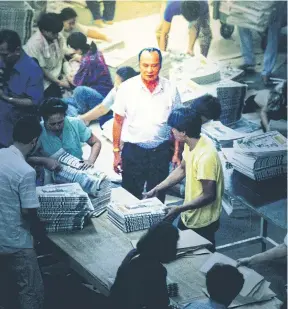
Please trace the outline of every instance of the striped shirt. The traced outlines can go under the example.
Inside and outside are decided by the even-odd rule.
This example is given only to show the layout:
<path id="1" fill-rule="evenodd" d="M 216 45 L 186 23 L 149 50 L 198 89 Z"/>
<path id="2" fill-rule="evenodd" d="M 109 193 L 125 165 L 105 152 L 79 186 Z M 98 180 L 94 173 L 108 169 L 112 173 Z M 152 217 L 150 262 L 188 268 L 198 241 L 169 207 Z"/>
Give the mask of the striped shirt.
<path id="1" fill-rule="evenodd" d="M 28 222 L 23 219 L 21 212 L 21 208 L 39 208 L 39 202 L 36 193 L 36 173 L 34 169 L 27 164 L 23 155 L 16 147 L 12 145 L 8 148 L 4 148 L 0 150 L 0 197 L 0 253 L 13 253 L 21 249 L 33 248 L 33 243 Z"/>

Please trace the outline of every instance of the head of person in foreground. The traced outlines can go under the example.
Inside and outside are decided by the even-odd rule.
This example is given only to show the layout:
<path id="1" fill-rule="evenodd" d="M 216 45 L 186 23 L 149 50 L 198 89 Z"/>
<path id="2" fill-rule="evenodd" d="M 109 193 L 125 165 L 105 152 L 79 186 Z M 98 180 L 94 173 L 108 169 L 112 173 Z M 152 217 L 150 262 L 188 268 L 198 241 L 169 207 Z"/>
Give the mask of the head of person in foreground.
<path id="1" fill-rule="evenodd" d="M 159 73 L 162 65 L 162 55 L 160 50 L 156 48 L 152 47 L 153 48 L 145 48 L 141 50 L 138 56 L 139 61 L 140 73 L 142 80 L 147 83 L 155 82 L 157 81 L 159 77 Z"/>
<path id="2" fill-rule="evenodd" d="M 244 284 L 244 280 L 243 276 L 237 268 L 233 266 L 224 264 L 217 263 L 207 272 L 206 277 L 206 286 L 211 300 L 217 303 L 228 307 L 240 292 L 242 289 Z"/>
<path id="3" fill-rule="evenodd" d="M 177 228 L 170 223 L 163 221 L 151 227 L 145 235 L 138 241 L 137 246 L 137 253 L 143 257 L 147 257 L 147 258 L 156 260 L 162 263 L 168 263 L 176 258 L 177 248 L 177 244 L 179 237 L 179 232 Z"/>
<path id="4" fill-rule="evenodd" d="M 69 7 L 63 8 L 59 15 L 63 23 L 63 28 L 65 32 L 71 32 L 75 29 L 77 17 L 77 14 L 75 10 Z"/>
<path id="5" fill-rule="evenodd" d="M 58 34 L 62 31 L 63 27 L 63 23 L 59 15 L 60 14 L 52 13 L 45 13 L 41 14 L 39 19 L 38 22 L 38 27 L 40 31 L 44 37 L 48 42 L 49 43 L 51 43 L 58 38 Z"/>

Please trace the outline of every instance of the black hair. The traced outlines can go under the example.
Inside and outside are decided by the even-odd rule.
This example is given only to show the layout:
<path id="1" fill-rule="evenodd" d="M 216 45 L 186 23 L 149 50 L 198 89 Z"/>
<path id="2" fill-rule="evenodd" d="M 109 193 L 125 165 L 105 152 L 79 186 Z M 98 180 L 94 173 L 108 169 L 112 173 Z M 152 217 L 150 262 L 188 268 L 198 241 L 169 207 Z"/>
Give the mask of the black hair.
<path id="1" fill-rule="evenodd" d="M 201 128 L 202 123 L 200 115 L 194 111 L 191 107 L 180 107 L 182 108 L 173 109 L 168 118 L 168 125 L 173 128 L 177 129 L 180 132 L 185 132 L 186 135 L 191 138 L 200 138 Z"/>
<path id="2" fill-rule="evenodd" d="M 39 119 L 35 116 L 26 116 L 21 118 L 16 122 L 16 123 L 13 130 L 13 140 L 14 142 L 18 142 L 24 144 L 28 144 L 35 138 L 39 138 L 40 135 L 42 131 L 42 128 L 40 124 Z"/>
<path id="3" fill-rule="evenodd" d="M 66 115 L 66 112 L 68 108 L 68 105 L 64 103 L 61 99 L 57 98 L 51 98 L 44 100 L 39 109 L 40 116 L 43 117 L 44 121 L 48 120 L 49 117 L 55 114 L 59 114 L 58 113 Z"/>
<path id="4" fill-rule="evenodd" d="M 141 56 L 144 51 L 147 51 L 151 53 L 153 52 L 157 52 L 159 56 L 160 68 L 162 65 L 162 55 L 161 51 L 158 48 L 150 47 L 149 48 L 145 48 L 140 51 L 138 57 L 139 62 L 140 62 Z"/>
<path id="5" fill-rule="evenodd" d="M 179 238 L 179 232 L 177 228 L 170 223 L 165 221 L 163 221 L 149 228 L 148 232 L 138 241 L 137 246 L 137 253 L 144 257 L 152 258 L 160 262 L 169 262 L 176 258 L 177 246 L 177 242 Z"/>
<path id="6" fill-rule="evenodd" d="M 77 17 L 77 14 L 75 10 L 69 7 L 63 9 L 62 10 L 59 15 L 60 15 L 60 17 L 63 22 Z"/>
<path id="7" fill-rule="evenodd" d="M 221 113 L 221 105 L 219 99 L 211 95 L 207 94 L 205 95 L 200 97 L 193 100 L 192 103 L 191 108 L 201 116 L 205 116 L 207 119 L 212 120 L 219 120 Z"/>
<path id="8" fill-rule="evenodd" d="M 122 82 L 123 82 L 129 79 L 138 75 L 140 73 L 136 71 L 131 67 L 129 66 L 125 66 L 123 67 L 119 67 L 121 68 L 117 69 L 116 74 L 121 78 Z"/>
<path id="9" fill-rule="evenodd" d="M 185 19 L 189 22 L 190 22 L 194 21 L 198 19 L 200 14 L 200 1 L 193 1 L 190 0 L 186 1 L 182 1 L 181 6 L 181 13 Z"/>
<path id="10" fill-rule="evenodd" d="M 87 42 L 87 38 L 83 33 L 79 32 L 75 32 L 71 34 L 70 34 L 67 40 L 67 45 L 76 50 L 79 49 L 83 52 L 83 54 L 87 53 L 90 49 L 91 50 L 93 54 L 97 52 L 97 48 L 96 44 L 92 41 L 93 42 L 89 45 Z"/>
<path id="11" fill-rule="evenodd" d="M 221 264 L 217 263 L 207 272 L 206 279 L 206 284 L 209 295 L 212 300 L 224 305 L 228 307 L 240 292 L 244 284 L 244 280 L 243 276 L 236 267 L 229 265 Z"/>
<path id="12" fill-rule="evenodd" d="M 19 47 L 21 47 L 21 40 L 17 32 L 8 29 L 4 29 L 0 31 L 0 44 L 7 43 L 8 49 L 9 52 L 13 52 Z"/>
<path id="13" fill-rule="evenodd" d="M 62 31 L 63 27 L 63 22 L 60 17 L 59 14 L 53 13 L 43 13 L 40 17 L 38 21 L 38 27 L 41 32 L 43 30 L 54 33 L 58 33 Z"/>

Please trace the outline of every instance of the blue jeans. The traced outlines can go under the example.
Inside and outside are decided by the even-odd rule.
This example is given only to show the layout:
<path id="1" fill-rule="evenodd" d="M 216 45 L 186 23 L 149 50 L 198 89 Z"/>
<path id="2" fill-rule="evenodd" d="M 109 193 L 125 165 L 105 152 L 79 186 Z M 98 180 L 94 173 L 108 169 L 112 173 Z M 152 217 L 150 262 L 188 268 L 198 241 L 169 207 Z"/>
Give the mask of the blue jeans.
<path id="1" fill-rule="evenodd" d="M 272 72 L 275 65 L 277 59 L 278 47 L 279 35 L 281 26 L 282 19 L 280 15 L 274 22 L 269 25 L 268 29 L 268 33 L 267 44 L 264 54 L 264 62 L 263 66 L 262 75 L 270 75 Z M 240 39 L 242 55 L 244 59 L 244 63 L 250 65 L 255 66 L 255 57 L 253 49 L 253 45 L 252 34 L 251 30 L 246 28 L 238 27 Z"/>

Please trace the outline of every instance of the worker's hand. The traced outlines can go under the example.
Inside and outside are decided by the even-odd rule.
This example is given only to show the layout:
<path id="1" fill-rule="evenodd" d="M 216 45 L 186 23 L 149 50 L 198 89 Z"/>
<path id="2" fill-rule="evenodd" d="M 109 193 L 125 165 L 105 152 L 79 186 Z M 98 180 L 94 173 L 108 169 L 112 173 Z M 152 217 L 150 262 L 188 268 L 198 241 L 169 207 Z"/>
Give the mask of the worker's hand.
<path id="1" fill-rule="evenodd" d="M 237 260 L 237 267 L 244 266 L 251 266 L 251 261 L 252 261 L 251 257 L 245 257 L 247 258 L 242 258 Z"/>
<path id="2" fill-rule="evenodd" d="M 152 197 L 156 197 L 158 193 L 157 187 L 154 187 L 153 189 L 149 191 L 144 193 L 144 192 L 142 193 L 143 197 L 143 199 L 152 198 Z"/>
<path id="3" fill-rule="evenodd" d="M 114 171 L 118 174 L 122 173 L 122 160 L 120 152 L 115 152 L 114 154 L 114 158 L 113 167 Z"/>
<path id="4" fill-rule="evenodd" d="M 193 50 L 188 50 L 187 49 L 186 54 L 191 56 L 194 57 L 195 55 Z"/>
<path id="5" fill-rule="evenodd" d="M 166 207 L 165 210 L 167 213 L 164 219 L 164 221 L 166 221 L 173 222 L 178 216 L 181 213 L 180 208 L 181 207 L 173 206 L 169 206 L 171 207 Z"/>
<path id="6" fill-rule="evenodd" d="M 69 62 L 74 61 L 81 62 L 82 58 L 82 56 L 78 54 L 74 54 L 70 60 L 69 61 Z"/>
<path id="7" fill-rule="evenodd" d="M 68 81 L 66 80 L 60 80 L 57 82 L 59 86 L 67 89 L 70 89 L 70 85 Z"/>
<path id="8" fill-rule="evenodd" d="M 178 167 L 179 165 L 180 167 L 181 162 L 180 157 L 179 159 L 178 155 L 173 155 L 171 162 L 172 162 L 173 168 L 174 169 Z"/>
<path id="9" fill-rule="evenodd" d="M 50 171 L 52 172 L 56 172 L 61 170 L 61 165 L 57 160 L 50 158 L 45 158 L 43 164 L 44 168 L 45 168 Z"/>
<path id="10" fill-rule="evenodd" d="M 92 162 L 92 161 L 88 159 L 89 160 L 83 160 L 84 165 L 85 163 L 85 168 L 93 168 L 94 167 L 94 163 L 96 162 Z"/>

